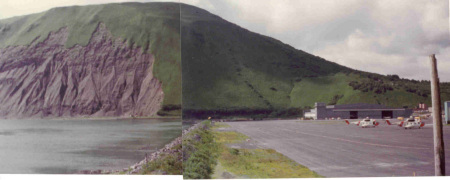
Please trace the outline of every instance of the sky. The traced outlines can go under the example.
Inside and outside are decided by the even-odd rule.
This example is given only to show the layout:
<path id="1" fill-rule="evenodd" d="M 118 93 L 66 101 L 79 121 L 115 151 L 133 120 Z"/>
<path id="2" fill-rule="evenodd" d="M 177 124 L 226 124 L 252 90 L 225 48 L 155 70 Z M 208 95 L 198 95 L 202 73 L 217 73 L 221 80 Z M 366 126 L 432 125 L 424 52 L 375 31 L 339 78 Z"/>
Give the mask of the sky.
<path id="1" fill-rule="evenodd" d="M 450 82 L 450 65 L 449 0 L 414 0 L 412 4 L 410 0 L 314 0 L 166 0 L 190 4 L 202 8 L 227 20 L 251 31 L 273 37 L 296 48 L 348 67 L 355 69 L 387 75 L 388 74 L 396 74 L 403 78 L 422 80 L 430 80 L 430 65 L 429 54 L 436 54 L 440 80 Z M 59 6 L 97 4 L 116 2 L 124 2 L 128 0 L 0 0 L 0 19 L 14 16 L 40 12 Z M 132 0 L 142 2 L 150 2 L 153 0 Z"/>

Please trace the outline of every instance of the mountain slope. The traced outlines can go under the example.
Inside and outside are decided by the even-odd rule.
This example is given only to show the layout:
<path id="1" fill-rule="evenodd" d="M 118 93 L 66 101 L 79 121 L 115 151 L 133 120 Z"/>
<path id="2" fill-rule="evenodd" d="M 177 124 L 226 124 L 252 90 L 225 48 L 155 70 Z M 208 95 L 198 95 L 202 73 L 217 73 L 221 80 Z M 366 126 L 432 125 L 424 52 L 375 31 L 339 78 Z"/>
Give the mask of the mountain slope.
<path id="1" fill-rule="evenodd" d="M 314 102 L 325 102 L 331 104 L 360 103 L 377 103 L 392 106 L 407 106 L 412 107 L 421 101 L 429 102 L 429 96 L 425 97 L 421 94 L 406 91 L 403 87 L 393 87 L 410 83 L 421 86 L 425 85 L 407 80 L 390 81 L 387 76 L 363 72 L 348 68 L 296 49 L 272 38 L 251 32 L 227 21 L 204 10 L 188 5 L 181 5 L 181 12 L 182 62 L 183 70 L 183 117 L 188 118 L 202 118 L 210 116 L 245 116 L 259 114 L 263 116 L 279 117 L 285 114 L 291 114 L 300 113 L 302 108 L 313 106 Z M 356 82 L 367 82 L 365 85 L 372 87 L 367 90 L 356 89 Z"/>
<path id="2" fill-rule="evenodd" d="M 0 99 L 0 113 L 4 116 L 21 116 L 25 117 L 36 116 L 75 116 L 82 115 L 105 116 L 120 116 L 129 115 L 148 116 L 153 115 L 162 108 L 177 111 L 181 104 L 181 69 L 179 19 L 179 4 L 173 3 L 124 3 L 102 5 L 65 7 L 52 9 L 46 12 L 0 20 L 0 87 L 2 95 Z"/>

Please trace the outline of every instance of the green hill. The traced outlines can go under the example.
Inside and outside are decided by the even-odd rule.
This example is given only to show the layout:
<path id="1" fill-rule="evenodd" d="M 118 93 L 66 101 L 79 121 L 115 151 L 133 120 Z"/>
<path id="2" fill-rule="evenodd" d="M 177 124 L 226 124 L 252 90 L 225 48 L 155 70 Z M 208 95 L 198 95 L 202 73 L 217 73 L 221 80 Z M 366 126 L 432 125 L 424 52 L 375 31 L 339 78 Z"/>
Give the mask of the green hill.
<path id="1" fill-rule="evenodd" d="M 315 102 L 326 102 L 329 104 L 340 104 L 363 103 L 381 104 L 396 107 L 402 107 L 415 108 L 420 101 L 431 106 L 431 102 L 430 81 L 417 81 L 405 79 L 391 78 L 395 76 L 386 76 L 361 72 L 353 72 L 349 74 L 338 73 L 332 76 L 327 76 L 312 78 L 307 78 L 296 84 L 291 93 L 291 96 L 294 97 L 291 105 L 295 107 L 311 106 Z M 450 83 L 441 83 L 441 100 L 450 100 Z M 304 96 L 308 94 L 311 96 Z"/>
<path id="2" fill-rule="evenodd" d="M 149 53 L 155 55 L 155 63 L 153 68 L 154 76 L 162 82 L 164 94 L 163 107 L 168 110 L 176 110 L 180 114 L 179 109 L 181 105 L 181 71 L 180 38 L 180 12 L 178 3 L 123 3 L 119 4 L 113 4 L 64 7 L 56 8 L 40 13 L 0 20 L 0 48 L 19 45 L 27 45 L 34 41 L 41 42 L 47 38 L 50 32 L 54 32 L 63 27 L 67 27 L 70 33 L 65 46 L 70 48 L 77 44 L 84 46 L 88 43 L 93 33 L 100 22 L 103 22 L 114 37 L 119 37 L 125 39 L 130 46 L 133 45 L 142 47 Z"/>
<path id="3" fill-rule="evenodd" d="M 420 102 L 430 103 L 429 83 L 403 79 L 393 76 L 386 76 L 354 70 L 294 48 L 275 39 L 251 32 L 206 11 L 189 5 L 181 5 L 181 12 L 182 62 L 183 70 L 183 118 L 204 118 L 210 116 L 218 117 L 241 116 L 266 117 L 298 116 L 302 109 L 313 106 L 315 102 L 325 102 L 331 104 L 364 103 L 376 103 L 391 106 L 403 106 L 414 107 Z M 448 83 L 443 85 L 444 89 L 443 99 L 450 99 L 450 87 Z"/>

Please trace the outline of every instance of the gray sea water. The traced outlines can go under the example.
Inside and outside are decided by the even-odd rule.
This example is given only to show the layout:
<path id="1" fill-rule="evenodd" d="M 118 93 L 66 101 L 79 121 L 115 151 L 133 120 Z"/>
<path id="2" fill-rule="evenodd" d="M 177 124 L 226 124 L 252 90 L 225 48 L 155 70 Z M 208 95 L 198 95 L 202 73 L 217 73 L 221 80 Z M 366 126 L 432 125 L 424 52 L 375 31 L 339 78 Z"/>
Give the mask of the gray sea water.
<path id="1" fill-rule="evenodd" d="M 126 168 L 143 159 L 146 153 L 150 154 L 181 135 L 181 120 L 155 119 L 121 120 L 51 120 L 33 119 L 35 120 L 0 120 L 0 174 L 67 174 L 76 173 L 82 170 L 118 170 Z"/>

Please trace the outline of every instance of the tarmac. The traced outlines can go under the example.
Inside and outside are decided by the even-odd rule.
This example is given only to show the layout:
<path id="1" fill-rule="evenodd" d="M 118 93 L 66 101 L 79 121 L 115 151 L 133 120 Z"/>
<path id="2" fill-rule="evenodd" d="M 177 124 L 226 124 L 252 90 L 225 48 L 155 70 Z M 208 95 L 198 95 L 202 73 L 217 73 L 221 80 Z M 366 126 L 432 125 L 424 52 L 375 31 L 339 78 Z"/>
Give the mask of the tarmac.
<path id="1" fill-rule="evenodd" d="M 384 120 L 377 120 L 381 124 L 374 128 L 362 128 L 352 124 L 348 125 L 342 120 L 272 120 L 268 121 L 227 122 L 231 128 L 248 136 L 257 142 L 259 146 L 273 149 L 323 176 L 330 177 L 376 177 L 409 176 L 434 176 L 433 126 L 429 120 L 423 120 L 428 124 L 421 129 L 406 129 L 393 125 L 389 126 Z M 443 126 L 446 158 L 446 174 L 450 175 L 450 126 Z"/>

